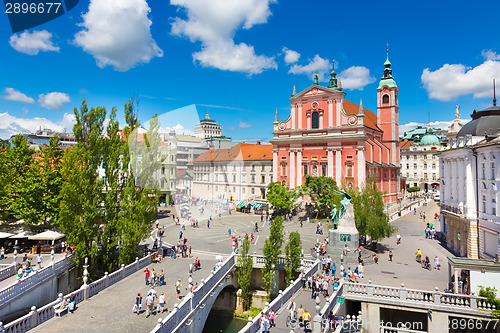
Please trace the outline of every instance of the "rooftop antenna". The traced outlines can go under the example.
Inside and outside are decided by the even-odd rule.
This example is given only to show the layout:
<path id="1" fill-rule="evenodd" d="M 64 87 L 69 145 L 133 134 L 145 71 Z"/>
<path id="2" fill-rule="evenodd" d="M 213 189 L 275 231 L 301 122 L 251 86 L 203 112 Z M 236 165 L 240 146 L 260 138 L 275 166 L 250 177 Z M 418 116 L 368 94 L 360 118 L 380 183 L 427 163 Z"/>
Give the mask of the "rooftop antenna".
<path id="1" fill-rule="evenodd" d="M 494 91 L 493 106 L 496 106 L 496 100 L 495 85 L 495 79 L 493 79 L 493 91 L 494 89 L 493 93 Z"/>

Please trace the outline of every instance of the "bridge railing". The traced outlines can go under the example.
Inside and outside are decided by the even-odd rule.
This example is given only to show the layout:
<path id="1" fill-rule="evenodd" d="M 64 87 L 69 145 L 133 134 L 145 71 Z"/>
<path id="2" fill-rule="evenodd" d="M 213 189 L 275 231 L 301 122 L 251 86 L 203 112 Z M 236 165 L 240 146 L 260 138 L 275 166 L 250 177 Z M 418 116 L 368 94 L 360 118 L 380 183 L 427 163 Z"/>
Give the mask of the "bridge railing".
<path id="1" fill-rule="evenodd" d="M 238 333 L 253 333 L 259 331 L 261 314 L 263 311 L 267 316 L 271 308 L 276 312 L 288 302 L 292 297 L 295 294 L 302 288 L 302 282 L 300 276 L 288 287 L 284 291 L 280 291 L 278 296 L 260 313 L 254 318 L 243 328 Z M 305 271 L 306 276 L 310 275 L 314 275 L 318 270 L 320 262 L 321 261 L 317 260 Z"/>
<path id="2" fill-rule="evenodd" d="M 467 308 L 475 310 L 492 310 L 496 307 L 487 303 L 486 298 L 473 295 L 462 295 L 440 292 L 437 287 L 432 291 L 409 289 L 405 288 L 403 283 L 400 287 L 377 286 L 372 284 L 371 280 L 366 284 L 344 282 L 344 293 L 346 296 L 351 295 L 362 296 L 369 298 L 401 301 L 405 302 L 412 301 L 412 303 L 429 304 L 444 306 Z"/>
<path id="3" fill-rule="evenodd" d="M 16 265 L 17 264 L 13 263 L 9 265 L 3 265 L 1 266 L 0 275 L 0 281 L 2 281 L 16 274 Z"/>
<path id="4" fill-rule="evenodd" d="M 168 333 L 173 332 L 188 319 L 191 312 L 200 304 L 201 304 L 206 297 L 212 297 L 211 293 L 213 290 L 228 273 L 233 269 L 236 264 L 236 255 L 233 253 L 221 266 L 214 271 L 211 272 L 210 276 L 197 287 L 194 292 L 187 295 L 180 304 L 176 305 L 170 314 L 156 327 L 150 333 Z"/>
<path id="5" fill-rule="evenodd" d="M 27 276 L 20 279 L 10 285 L 6 287 L 0 291 L 0 304 L 5 304 L 24 292 L 30 289 L 41 282 L 59 272 L 64 270 L 70 267 L 73 263 L 72 256 L 68 256 L 63 259 L 57 262 L 52 265 L 50 264 L 43 268 L 39 270 L 35 270 Z"/>
<path id="6" fill-rule="evenodd" d="M 320 312 L 322 327 L 323 332 L 329 332 L 328 327 L 329 329 L 328 322 L 328 315 L 331 310 L 334 313 L 338 313 L 341 305 L 338 301 L 338 297 L 342 296 L 343 292 L 343 282 L 342 280 L 336 290 L 335 289 L 330 297 L 327 297 L 326 302 Z"/>
<path id="7" fill-rule="evenodd" d="M 107 272 L 103 278 L 97 280 L 70 293 L 65 296 L 61 293 L 55 301 L 49 303 L 38 309 L 35 306 L 31 307 L 31 311 L 26 315 L 7 324 L 4 326 L 0 321 L 0 333 L 23 333 L 33 328 L 54 317 L 54 307 L 62 302 L 63 297 L 69 297 L 73 294 L 77 304 L 97 294 L 101 291 L 137 271 L 143 268 L 151 263 L 151 256 L 148 255 L 140 259 L 138 257 L 134 262 L 126 266 L 122 265 L 120 269 L 108 275 Z M 62 269 L 66 267 L 65 266 L 60 264 L 58 268 Z"/>

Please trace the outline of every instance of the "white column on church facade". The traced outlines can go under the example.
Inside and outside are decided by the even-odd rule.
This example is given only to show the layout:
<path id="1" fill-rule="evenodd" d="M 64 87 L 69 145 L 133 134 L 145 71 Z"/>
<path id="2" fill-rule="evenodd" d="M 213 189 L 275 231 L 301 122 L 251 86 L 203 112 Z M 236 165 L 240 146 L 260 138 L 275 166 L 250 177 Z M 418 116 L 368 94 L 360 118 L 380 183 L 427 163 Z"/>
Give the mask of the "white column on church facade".
<path id="1" fill-rule="evenodd" d="M 320 112 L 319 113 L 319 128 L 324 128 L 324 119 L 323 115 L 324 117 L 324 112 L 322 111 Z"/>
<path id="2" fill-rule="evenodd" d="M 311 129 L 312 128 L 312 124 L 311 111 L 309 110 L 310 111 L 306 111 L 306 119 L 307 129 Z"/>
<path id="3" fill-rule="evenodd" d="M 300 150 L 297 150 L 297 172 L 296 170 L 297 175 L 297 179 L 296 186 L 300 186 L 302 183 L 303 172 L 302 163 L 302 149 L 298 149 Z"/>
<path id="4" fill-rule="evenodd" d="M 341 112 L 342 106 L 339 98 L 338 100 L 337 98 L 336 103 L 336 126 L 341 126 Z"/>
<path id="5" fill-rule="evenodd" d="M 342 167 L 341 165 L 342 161 L 341 157 L 342 152 L 341 148 L 336 148 L 335 150 L 336 164 L 335 162 L 336 171 L 336 175 L 335 179 L 338 185 L 339 184 L 340 186 L 342 179 L 341 180 L 342 171 Z"/>
<path id="6" fill-rule="evenodd" d="M 273 149 L 273 181 L 278 181 L 278 151 L 277 149 Z"/>
<path id="7" fill-rule="evenodd" d="M 333 160 L 333 148 L 327 148 L 327 173 L 328 177 L 335 178 L 333 172 L 334 161 Z"/>
<path id="8" fill-rule="evenodd" d="M 458 188 L 457 169 L 456 170 L 457 166 L 456 159 L 452 159 L 451 162 L 452 186 L 451 191 L 453 199 L 450 201 L 456 206 L 458 206 L 458 192 L 457 194 Z"/>
<path id="9" fill-rule="evenodd" d="M 328 127 L 333 127 L 333 100 L 328 100 Z"/>
<path id="10" fill-rule="evenodd" d="M 296 124 L 295 120 L 296 116 L 296 109 L 295 105 L 292 105 L 291 108 L 291 129 L 296 129 Z"/>
<path id="11" fill-rule="evenodd" d="M 289 156 L 289 169 L 290 167 L 289 182 L 290 188 L 295 188 L 295 179 L 296 175 L 295 170 L 296 165 L 295 164 L 295 151 L 290 149 Z"/>
<path id="12" fill-rule="evenodd" d="M 357 150 L 357 159 L 358 177 L 357 185 L 359 186 L 363 184 L 366 184 L 366 170 L 365 151 L 365 147 L 358 147 Z"/>
<path id="13" fill-rule="evenodd" d="M 298 121 L 298 129 L 302 129 L 303 128 L 302 125 L 302 104 L 299 104 L 298 107 L 298 115 L 297 113 Z"/>

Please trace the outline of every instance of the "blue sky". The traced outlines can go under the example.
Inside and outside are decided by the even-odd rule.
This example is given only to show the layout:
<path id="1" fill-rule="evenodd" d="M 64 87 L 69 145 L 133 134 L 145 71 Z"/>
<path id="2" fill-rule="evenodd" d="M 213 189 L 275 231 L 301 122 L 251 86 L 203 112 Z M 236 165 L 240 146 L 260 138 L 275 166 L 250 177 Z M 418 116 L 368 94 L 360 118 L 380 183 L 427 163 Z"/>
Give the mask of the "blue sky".
<path id="1" fill-rule="evenodd" d="M 131 96 L 140 96 L 140 120 L 147 122 L 155 112 L 160 114 L 195 103 L 201 119 L 207 112 L 223 126 L 223 134 L 238 140 L 271 140 L 272 124 L 276 107 L 282 121 L 289 116 L 289 98 L 295 84 L 298 92 L 312 85 L 312 73 L 317 69 L 322 77 L 331 70 L 331 60 L 334 59 L 348 100 L 358 103 L 362 97 L 364 108 L 376 111 L 376 88 L 383 71 L 388 42 L 394 77 L 400 88 L 400 123 L 403 129 L 430 121 L 437 127 L 443 127 L 454 118 L 455 106 L 460 104 L 462 119 L 468 120 L 473 109 L 483 109 L 492 103 L 492 78 L 500 78 L 500 41 L 496 36 L 500 2 L 430 1 L 408 2 L 257 0 L 81 0 L 73 10 L 57 19 L 22 33 L 12 35 L 6 14 L 0 20 L 0 51 L 2 55 L 0 94 L 0 137 L 5 139 L 20 131 L 32 131 L 40 126 L 71 130 L 74 108 L 86 99 L 89 106 L 117 107 L 122 115 L 123 105 Z"/>

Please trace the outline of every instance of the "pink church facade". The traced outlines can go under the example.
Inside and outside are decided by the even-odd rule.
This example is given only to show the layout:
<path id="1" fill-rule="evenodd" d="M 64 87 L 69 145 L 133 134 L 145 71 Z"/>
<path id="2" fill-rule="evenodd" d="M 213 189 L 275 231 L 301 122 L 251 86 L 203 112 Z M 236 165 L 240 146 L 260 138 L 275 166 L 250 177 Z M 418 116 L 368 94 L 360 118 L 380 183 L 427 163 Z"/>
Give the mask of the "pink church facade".
<path id="1" fill-rule="evenodd" d="M 375 176 L 378 188 L 383 192 L 386 203 L 396 202 L 400 196 L 399 155 L 399 125 L 398 88 L 392 76 L 391 63 L 386 60 L 384 74 L 377 89 L 377 114 L 358 105 L 347 100 L 334 70 L 332 69 L 330 83 L 327 87 L 319 86 L 316 74 L 314 84 L 301 92 L 292 94 L 290 114 L 287 120 L 279 122 L 277 113 L 274 123 L 273 136 L 273 164 L 274 180 L 286 182 L 292 189 L 304 183 L 306 175 L 331 177 L 340 185 L 362 187 L 370 175 Z"/>

